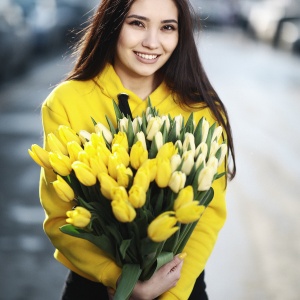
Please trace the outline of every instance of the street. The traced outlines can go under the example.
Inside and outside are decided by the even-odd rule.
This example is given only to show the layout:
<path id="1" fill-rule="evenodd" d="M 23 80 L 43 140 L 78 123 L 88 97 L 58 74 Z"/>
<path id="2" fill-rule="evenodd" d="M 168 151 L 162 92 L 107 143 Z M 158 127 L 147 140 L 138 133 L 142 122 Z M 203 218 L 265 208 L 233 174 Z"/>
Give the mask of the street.
<path id="1" fill-rule="evenodd" d="M 268 45 L 251 40 L 239 31 L 231 29 L 219 31 L 208 31 L 199 38 L 199 51 L 210 79 L 226 106 L 231 119 L 237 159 L 237 177 L 228 184 L 227 202 L 228 206 L 228 218 L 206 268 L 208 294 L 210 300 L 298 300 L 300 293 L 299 279 L 300 275 L 300 165 L 298 156 L 300 152 L 300 127 L 297 122 L 300 111 L 300 58 L 289 53 L 274 50 Z M 40 116 L 40 105 L 55 85 L 61 81 L 70 68 L 71 61 L 62 51 L 60 55 L 36 62 L 28 73 L 0 87 L 0 135 L 1 139 L 0 158 L 1 162 L 0 185 L 0 259 L 1 267 L 0 300 L 54 300 L 59 298 L 67 270 L 53 259 L 53 247 L 43 232 L 42 225 L 44 214 L 39 202 L 38 191 L 39 167 L 32 161 L 27 152 L 33 143 L 42 145 L 42 132 Z"/>

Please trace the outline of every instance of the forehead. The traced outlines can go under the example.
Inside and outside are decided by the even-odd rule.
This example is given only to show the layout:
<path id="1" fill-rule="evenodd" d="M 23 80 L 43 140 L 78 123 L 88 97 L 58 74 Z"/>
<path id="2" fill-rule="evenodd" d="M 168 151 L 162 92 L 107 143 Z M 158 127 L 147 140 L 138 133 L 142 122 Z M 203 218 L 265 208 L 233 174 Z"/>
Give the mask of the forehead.
<path id="1" fill-rule="evenodd" d="M 174 1 L 172 0 L 135 0 L 130 8 L 128 14 L 136 14 L 140 15 L 154 19 L 166 20 L 169 19 L 178 19 L 178 10 L 176 5 Z"/>

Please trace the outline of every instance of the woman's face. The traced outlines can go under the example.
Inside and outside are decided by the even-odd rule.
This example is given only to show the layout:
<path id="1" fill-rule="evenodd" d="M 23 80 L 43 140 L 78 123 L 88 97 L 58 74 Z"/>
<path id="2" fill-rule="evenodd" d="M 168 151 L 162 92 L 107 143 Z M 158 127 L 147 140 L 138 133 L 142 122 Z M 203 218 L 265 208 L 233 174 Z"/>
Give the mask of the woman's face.
<path id="1" fill-rule="evenodd" d="M 117 73 L 123 82 L 134 78 L 149 77 L 154 77 L 155 72 L 161 68 L 168 60 L 176 47 L 178 43 L 178 10 L 173 0 L 136 0 L 132 5 L 124 21 L 117 44 L 116 54 L 114 63 L 114 67 Z"/>

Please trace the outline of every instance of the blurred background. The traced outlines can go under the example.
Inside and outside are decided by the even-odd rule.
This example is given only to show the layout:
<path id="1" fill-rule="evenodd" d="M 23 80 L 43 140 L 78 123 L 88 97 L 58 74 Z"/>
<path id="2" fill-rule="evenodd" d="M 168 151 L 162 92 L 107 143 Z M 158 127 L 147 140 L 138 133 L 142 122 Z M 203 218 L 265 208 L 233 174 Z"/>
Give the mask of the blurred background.
<path id="1" fill-rule="evenodd" d="M 236 179 L 229 183 L 227 196 L 228 210 L 228 219 L 206 268 L 208 291 L 211 300 L 300 300 L 300 191 L 300 165 L 298 156 L 300 152 L 300 131 L 297 121 L 300 110 L 300 0 L 192 0 L 193 7 L 201 21 L 202 26 L 200 31 L 195 32 L 200 55 L 211 82 L 227 107 L 232 124 L 236 150 L 238 171 Z M 38 189 L 39 168 L 29 157 L 26 150 L 34 143 L 42 145 L 42 133 L 40 115 L 40 105 L 56 84 L 63 79 L 72 66 L 71 47 L 94 10 L 98 0 L 0 0 L 0 135 L 1 139 L 0 158 L 1 165 L 0 182 L 0 300 L 58 300 L 67 270 L 52 258 L 53 248 L 42 231 L 43 211 L 39 204 Z"/>

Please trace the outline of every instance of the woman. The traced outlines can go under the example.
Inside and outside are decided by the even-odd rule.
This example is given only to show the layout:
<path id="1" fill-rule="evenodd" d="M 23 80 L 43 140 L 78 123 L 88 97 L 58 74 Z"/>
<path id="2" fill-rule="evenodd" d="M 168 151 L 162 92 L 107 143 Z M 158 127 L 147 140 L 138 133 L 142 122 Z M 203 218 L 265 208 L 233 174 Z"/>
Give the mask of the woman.
<path id="1" fill-rule="evenodd" d="M 42 114 L 45 137 L 49 132 L 54 132 L 60 124 L 70 126 L 77 132 L 83 129 L 91 132 L 93 128 L 89 116 L 105 124 L 105 115 L 114 120 L 114 112 L 111 99 L 118 101 L 118 94 L 125 93 L 129 95 L 129 104 L 133 117 L 140 115 L 146 108 L 148 96 L 161 114 L 183 115 L 186 120 L 192 110 L 197 121 L 204 115 L 210 123 L 216 121 L 224 127 L 229 148 L 233 158 L 233 171 L 228 170 L 229 177 L 234 177 L 235 169 L 233 145 L 229 121 L 225 108 L 210 84 L 200 63 L 193 35 L 191 16 L 188 1 L 184 0 L 103 0 L 79 45 L 77 63 L 65 82 L 59 85 L 48 97 L 42 107 Z M 63 234 L 59 231 L 59 227 L 65 224 L 65 213 L 72 208 L 72 203 L 65 203 L 58 198 L 50 183 L 56 179 L 52 171 L 42 170 L 40 185 L 41 201 L 46 213 L 44 229 L 56 249 L 55 258 L 71 270 L 67 281 L 62 299 L 112 299 L 121 270 L 105 253 L 89 242 Z M 180 255 L 157 271 L 149 281 L 137 283 L 130 299 L 206 299 L 203 269 L 216 241 L 218 233 L 224 223 L 226 216 L 225 200 L 226 178 L 222 177 L 214 182 L 215 197 L 203 215 L 184 250 L 187 255 L 183 262 L 184 254 Z M 221 171 L 228 167 L 224 165 L 220 166 Z M 45 138 L 45 148 L 49 149 Z"/>

